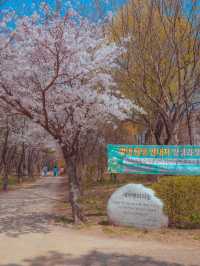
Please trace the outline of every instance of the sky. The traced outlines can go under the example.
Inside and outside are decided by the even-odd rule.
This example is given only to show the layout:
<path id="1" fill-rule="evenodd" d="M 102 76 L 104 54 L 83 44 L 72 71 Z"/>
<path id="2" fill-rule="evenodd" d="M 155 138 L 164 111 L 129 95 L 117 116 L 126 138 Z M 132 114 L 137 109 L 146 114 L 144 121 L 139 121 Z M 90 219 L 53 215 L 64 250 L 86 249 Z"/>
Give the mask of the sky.
<path id="1" fill-rule="evenodd" d="M 33 13 L 34 13 L 34 11 L 38 9 L 42 2 L 48 3 L 51 7 L 55 7 L 55 0 L 33 0 L 35 1 L 27 0 L 4 0 L 5 2 L 1 8 L 5 8 L 9 7 L 15 10 L 18 15 L 29 15 Z M 100 15 L 99 12 L 96 14 L 94 6 L 95 6 L 95 1 L 96 3 L 99 1 L 95 0 L 73 0 L 69 1 L 65 0 L 59 0 L 62 2 L 67 6 L 71 6 L 79 11 L 82 15 L 91 17 L 96 18 Z M 101 12 L 101 15 L 106 15 L 111 11 L 113 12 L 126 2 L 126 0 L 100 0 Z"/>
<path id="2" fill-rule="evenodd" d="M 98 21 L 100 17 L 101 18 L 104 17 L 110 13 L 110 12 L 114 13 L 117 9 L 128 1 L 129 0 L 57 0 L 61 2 L 65 5 L 63 6 L 69 7 L 71 6 L 78 11 L 81 15 L 86 16 L 94 21 Z M 36 10 L 38 10 L 40 5 L 45 2 L 46 3 L 48 3 L 51 7 L 55 8 L 55 4 L 56 0 L 34 0 L 33 1 L 29 0 L 0 0 L 0 2 L 3 1 L 4 3 L 0 8 L 5 9 L 9 7 L 15 10 L 17 14 L 21 16 L 33 14 Z M 195 1 L 193 0 L 183 0 L 185 8 L 184 7 L 185 13 L 185 14 L 189 14 L 191 9 L 191 3 Z M 200 10 L 200 0 L 195 0 L 197 3 L 198 8 L 197 9 L 199 14 Z M 95 10 L 96 4 L 94 4 L 99 2 L 100 4 L 100 9 L 98 7 L 98 13 L 96 8 Z"/>

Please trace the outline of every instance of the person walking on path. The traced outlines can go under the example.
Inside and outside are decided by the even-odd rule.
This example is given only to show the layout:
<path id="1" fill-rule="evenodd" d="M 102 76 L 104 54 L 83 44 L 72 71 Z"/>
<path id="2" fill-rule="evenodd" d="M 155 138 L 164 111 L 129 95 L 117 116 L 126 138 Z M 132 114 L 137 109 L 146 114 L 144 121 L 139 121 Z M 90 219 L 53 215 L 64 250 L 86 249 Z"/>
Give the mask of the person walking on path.
<path id="1" fill-rule="evenodd" d="M 55 165 L 53 169 L 53 174 L 54 176 L 58 176 L 58 171 L 59 173 L 58 169 L 59 168 Z"/>
<path id="2" fill-rule="evenodd" d="M 48 172 L 48 168 L 49 167 L 45 166 L 43 168 L 43 176 L 47 176 Z"/>

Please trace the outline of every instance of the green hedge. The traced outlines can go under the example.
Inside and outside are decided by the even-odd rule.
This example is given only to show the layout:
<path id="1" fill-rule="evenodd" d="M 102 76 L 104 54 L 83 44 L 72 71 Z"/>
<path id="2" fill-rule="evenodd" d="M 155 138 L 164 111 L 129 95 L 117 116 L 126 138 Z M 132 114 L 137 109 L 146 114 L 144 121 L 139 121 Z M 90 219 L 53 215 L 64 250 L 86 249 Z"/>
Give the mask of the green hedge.
<path id="1" fill-rule="evenodd" d="M 8 187 L 11 186 L 13 186 L 17 184 L 17 177 L 15 176 L 9 176 L 8 181 Z M 1 177 L 0 175 L 0 191 L 3 185 L 2 175 Z"/>
<path id="2" fill-rule="evenodd" d="M 164 204 L 164 209 L 169 218 L 169 226 L 180 228 L 200 228 L 200 177 L 194 176 L 169 176 L 165 177 L 161 177 L 159 182 L 152 185 L 152 187 L 156 192 L 157 196 L 163 200 Z"/>

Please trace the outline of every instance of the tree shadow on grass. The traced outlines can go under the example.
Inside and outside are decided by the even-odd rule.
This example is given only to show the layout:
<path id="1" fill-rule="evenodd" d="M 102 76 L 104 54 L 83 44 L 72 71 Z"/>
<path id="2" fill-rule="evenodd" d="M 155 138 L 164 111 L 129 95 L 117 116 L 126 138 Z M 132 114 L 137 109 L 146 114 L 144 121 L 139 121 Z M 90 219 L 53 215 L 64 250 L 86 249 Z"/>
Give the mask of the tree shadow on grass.
<path id="1" fill-rule="evenodd" d="M 133 256 L 125 255 L 117 253 L 106 253 L 93 251 L 88 254 L 77 257 L 73 257 L 69 254 L 64 254 L 57 252 L 51 252 L 46 256 L 40 256 L 32 259 L 28 259 L 24 260 L 23 265 L 32 266 L 186 266 L 183 264 L 176 263 L 172 263 L 165 261 L 158 261 L 151 257 L 134 255 Z M 22 266 L 22 264 L 0 264 L 0 266 Z M 199 266 L 197 265 L 190 265 L 193 266 Z"/>
<path id="2" fill-rule="evenodd" d="M 100 225 L 106 226 L 110 226 L 112 224 L 107 220 L 103 220 L 98 223 Z"/>

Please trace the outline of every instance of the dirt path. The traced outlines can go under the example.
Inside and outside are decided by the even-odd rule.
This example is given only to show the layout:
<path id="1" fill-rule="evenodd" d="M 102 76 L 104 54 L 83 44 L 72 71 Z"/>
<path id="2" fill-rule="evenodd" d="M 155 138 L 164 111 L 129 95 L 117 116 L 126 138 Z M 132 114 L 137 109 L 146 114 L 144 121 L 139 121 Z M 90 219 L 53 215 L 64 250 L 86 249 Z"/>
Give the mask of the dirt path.
<path id="1" fill-rule="evenodd" d="M 183 243 L 165 243 L 153 240 L 125 239 L 113 238 L 102 234 L 81 230 L 76 230 L 72 228 L 53 225 L 51 221 L 55 218 L 56 214 L 53 210 L 55 203 L 63 197 L 63 192 L 59 189 L 65 179 L 48 177 L 40 180 L 33 186 L 6 193 L 0 193 L 0 266 L 80 266 L 78 265 L 87 266 L 181 266 L 185 265 L 196 266 L 200 266 L 200 246 L 191 243 L 186 241 Z"/>
<path id="2" fill-rule="evenodd" d="M 52 208 L 55 204 L 56 200 L 60 200 L 59 190 L 60 186 L 64 179 L 60 177 L 56 178 L 50 177 L 40 178 L 34 185 L 29 184 L 22 188 L 14 191 L 0 193 L 0 233 L 6 233 L 7 236 L 16 236 L 27 233 L 43 233 L 48 232 L 48 222 L 54 218 L 55 214 L 52 210 Z"/>

